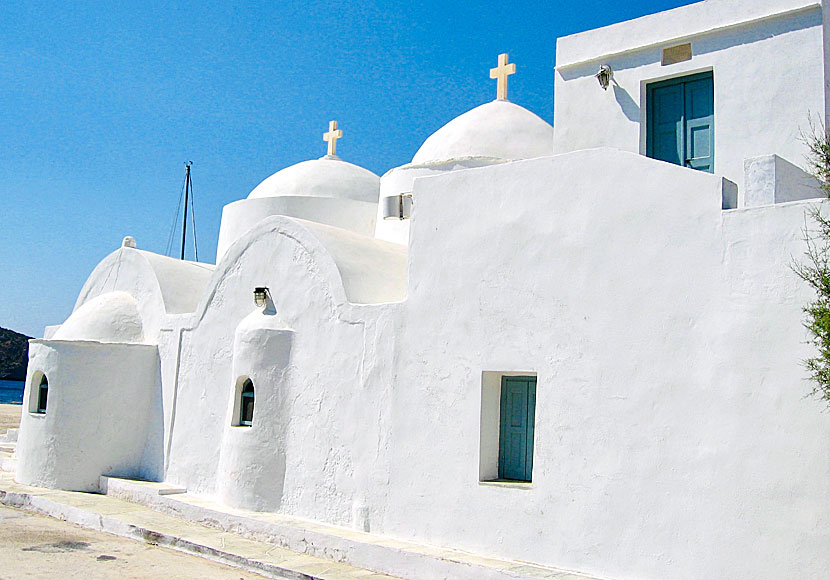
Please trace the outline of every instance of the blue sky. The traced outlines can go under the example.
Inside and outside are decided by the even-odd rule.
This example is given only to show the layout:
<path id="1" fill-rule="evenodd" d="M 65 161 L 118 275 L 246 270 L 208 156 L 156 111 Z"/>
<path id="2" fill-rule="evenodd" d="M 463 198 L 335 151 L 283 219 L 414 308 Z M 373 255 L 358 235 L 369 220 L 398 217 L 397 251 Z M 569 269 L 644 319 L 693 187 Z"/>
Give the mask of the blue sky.
<path id="1" fill-rule="evenodd" d="M 40 337 L 44 325 L 61 323 L 70 313 L 86 277 L 103 257 L 119 247 L 123 235 L 135 235 L 139 247 L 164 254 L 181 190 L 185 161 L 192 160 L 200 260 L 213 263 L 222 205 L 244 198 L 263 179 L 287 165 L 326 154 L 322 134 L 334 118 L 345 134 L 337 146 L 340 157 L 379 173 L 408 162 L 427 136 L 454 117 L 496 96 L 488 71 L 504 51 L 519 68 L 510 81 L 510 99 L 552 122 L 555 38 L 691 3 L 687 0 L 560 0 L 496 4 L 468 2 L 200 2 L 19 2 L 0 4 L 0 200 L 2 207 L 0 230 L 0 326 Z"/>

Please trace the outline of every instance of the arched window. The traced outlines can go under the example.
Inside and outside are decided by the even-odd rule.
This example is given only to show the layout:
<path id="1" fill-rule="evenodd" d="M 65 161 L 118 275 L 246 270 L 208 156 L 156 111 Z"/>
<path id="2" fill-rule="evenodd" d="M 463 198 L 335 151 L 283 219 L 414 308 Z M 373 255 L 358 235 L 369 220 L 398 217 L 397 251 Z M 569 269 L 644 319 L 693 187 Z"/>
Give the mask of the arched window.
<path id="1" fill-rule="evenodd" d="M 36 393 L 37 399 L 36 398 L 37 404 L 34 412 L 40 414 L 45 414 L 46 412 L 48 395 L 48 380 L 45 374 L 40 377 L 41 379 Z"/>
<path id="2" fill-rule="evenodd" d="M 246 379 L 241 390 L 239 425 L 244 426 L 251 426 L 252 424 L 254 408 L 254 387 L 252 382 L 250 379 Z"/>

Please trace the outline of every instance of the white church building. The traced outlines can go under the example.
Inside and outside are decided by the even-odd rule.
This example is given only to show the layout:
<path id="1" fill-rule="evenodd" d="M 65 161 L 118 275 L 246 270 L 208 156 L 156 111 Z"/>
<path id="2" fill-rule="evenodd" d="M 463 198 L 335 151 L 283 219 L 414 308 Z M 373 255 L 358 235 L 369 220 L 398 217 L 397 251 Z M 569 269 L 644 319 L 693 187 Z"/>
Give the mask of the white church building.
<path id="1" fill-rule="evenodd" d="M 827 123 L 830 112 L 830 7 L 821 0 L 710 0 L 557 40 L 553 125 L 507 99 L 507 80 L 515 68 L 504 56 L 491 72 L 499 97 L 458 116 L 425 140 L 410 162 L 378 176 L 336 156 L 337 126 L 328 131 L 329 155 L 276 171 L 244 198 L 223 208 L 216 265 L 178 260 L 143 250 L 130 237 L 92 271 L 69 318 L 30 343 L 28 375 L 17 453 L 17 482 L 50 488 L 98 492 L 101 475 L 162 481 L 237 509 L 278 513 L 399 539 L 572 570 L 608 579 L 817 579 L 830 577 L 830 414 L 812 397 L 802 360 L 812 355 L 801 311 L 813 294 L 790 268 L 804 253 L 805 212 L 822 194 L 804 170 L 807 148 L 800 136 L 812 118 Z"/>

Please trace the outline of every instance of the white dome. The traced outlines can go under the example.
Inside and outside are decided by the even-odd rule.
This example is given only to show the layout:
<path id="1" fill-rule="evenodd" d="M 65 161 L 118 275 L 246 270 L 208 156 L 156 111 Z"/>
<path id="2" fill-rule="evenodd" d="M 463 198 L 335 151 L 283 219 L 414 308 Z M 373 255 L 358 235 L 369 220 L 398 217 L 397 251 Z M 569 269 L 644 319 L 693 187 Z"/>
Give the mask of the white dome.
<path id="1" fill-rule="evenodd" d="M 248 199 L 272 197 L 297 196 L 337 198 L 371 202 L 377 202 L 380 182 L 380 178 L 370 171 L 332 156 L 326 156 L 319 159 L 306 161 L 290 166 L 272 175 L 259 184 L 249 195 Z"/>
<path id="2" fill-rule="evenodd" d="M 140 317 L 135 299 L 129 294 L 125 292 L 110 292 L 99 296 L 87 302 L 76 310 L 72 314 L 59 328 L 51 338 L 55 340 L 81 340 L 114 343 L 143 343 L 143 325 Z"/>
<path id="3" fill-rule="evenodd" d="M 553 127 L 529 110 L 508 101 L 496 100 L 477 107 L 450 121 L 426 140 L 412 159 L 412 164 L 425 164 L 457 159 L 480 157 L 506 160 L 529 159 L 553 154 Z"/>

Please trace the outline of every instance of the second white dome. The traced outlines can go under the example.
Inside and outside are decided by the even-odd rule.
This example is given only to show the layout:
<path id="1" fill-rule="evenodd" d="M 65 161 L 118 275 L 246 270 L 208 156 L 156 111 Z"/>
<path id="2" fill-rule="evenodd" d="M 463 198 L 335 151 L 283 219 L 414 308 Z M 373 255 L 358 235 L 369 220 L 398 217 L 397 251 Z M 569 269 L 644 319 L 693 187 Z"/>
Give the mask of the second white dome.
<path id="1" fill-rule="evenodd" d="M 465 158 L 486 158 L 504 160 L 518 160 L 553 155 L 553 127 L 529 110 L 508 101 L 496 100 L 479 106 L 452 120 L 429 137 L 423 144 L 412 159 L 412 164 L 425 164 Z"/>
<path id="2" fill-rule="evenodd" d="M 281 170 L 262 181 L 248 196 L 248 199 L 290 196 L 321 197 L 348 199 L 371 202 L 376 202 L 379 190 L 380 178 L 370 171 L 332 156 L 326 156 L 319 159 L 301 162 Z"/>

